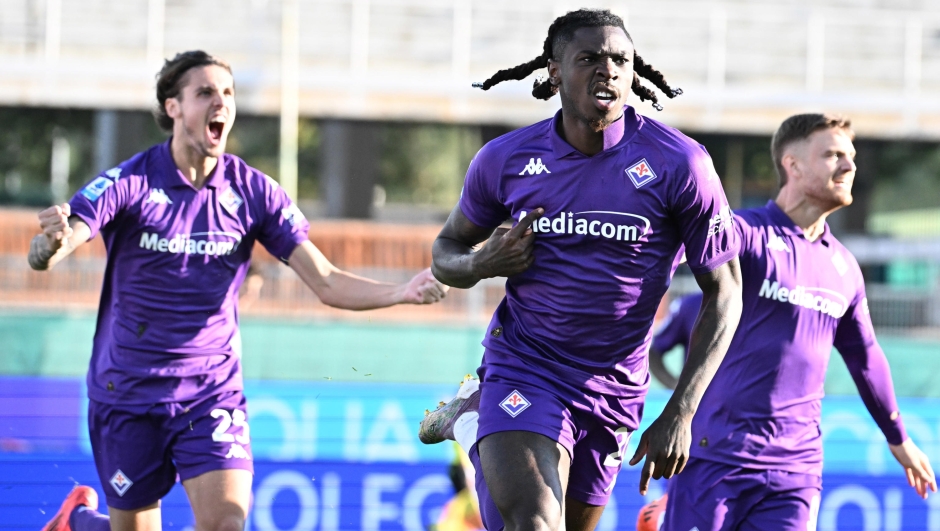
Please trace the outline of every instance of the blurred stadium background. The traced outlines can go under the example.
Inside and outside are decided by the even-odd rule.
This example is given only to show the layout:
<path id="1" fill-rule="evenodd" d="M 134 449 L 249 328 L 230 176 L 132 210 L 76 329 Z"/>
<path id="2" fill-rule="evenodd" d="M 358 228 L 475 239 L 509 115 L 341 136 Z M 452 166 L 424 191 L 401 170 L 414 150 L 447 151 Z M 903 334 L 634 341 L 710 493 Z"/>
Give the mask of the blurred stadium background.
<path id="1" fill-rule="evenodd" d="M 199 47 L 228 60 L 234 68 L 239 113 L 228 149 L 282 182 L 312 221 L 311 239 L 339 266 L 382 279 L 402 279 L 430 263 L 430 243 L 459 194 L 465 169 L 479 146 L 500 134 L 552 115 L 559 103 L 534 101 L 527 82 L 503 84 L 484 94 L 469 84 L 537 55 L 552 18 L 587 2 L 516 0 L 0 0 L 0 493 L 0 530 L 38 529 L 75 481 L 97 485 L 85 431 L 83 377 L 90 351 L 104 260 L 103 246 L 96 240 L 48 275 L 31 272 L 25 258 L 39 207 L 64 200 L 97 173 L 164 138 L 148 113 L 154 103 L 154 77 L 164 57 Z M 891 364 L 909 430 L 937 465 L 940 460 L 940 4 L 935 0 L 668 0 L 595 1 L 590 6 L 609 7 L 625 18 L 639 52 L 686 92 L 659 113 L 643 104 L 639 111 L 682 129 L 710 149 L 733 207 L 758 206 L 776 193 L 768 138 L 780 121 L 795 112 L 828 111 L 850 115 L 858 132 L 855 204 L 831 218 L 831 226 L 864 265 L 872 314 Z M 414 531 L 427 528 L 452 492 L 445 470 L 452 448 L 420 446 L 414 434 L 423 409 L 446 397 L 480 359 L 482 331 L 504 288 L 498 281 L 452 292 L 442 305 L 354 314 L 333 311 L 318 303 L 290 271 L 258 249 L 256 264 L 263 283 L 242 308 L 245 368 L 257 471 L 251 530 Z M 819 530 L 940 530 L 940 495 L 921 502 L 909 489 L 863 407 L 840 357 L 831 362 L 824 410 L 826 466 Z M 632 529 L 642 498 L 636 494 L 637 470 L 624 470 L 601 529 Z M 165 501 L 164 527 L 191 530 L 192 517 L 179 487 Z M 668 394 L 652 391 L 645 422 L 654 418 Z M 691 277 L 678 275 L 671 296 L 695 289 Z"/>

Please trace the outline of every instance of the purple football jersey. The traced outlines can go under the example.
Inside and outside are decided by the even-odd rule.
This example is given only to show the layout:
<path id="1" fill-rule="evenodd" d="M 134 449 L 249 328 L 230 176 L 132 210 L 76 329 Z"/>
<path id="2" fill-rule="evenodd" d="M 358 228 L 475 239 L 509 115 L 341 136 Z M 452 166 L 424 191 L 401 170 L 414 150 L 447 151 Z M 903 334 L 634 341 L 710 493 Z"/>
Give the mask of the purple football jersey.
<path id="1" fill-rule="evenodd" d="M 827 366 L 833 346 L 842 354 L 875 421 L 892 444 L 898 444 L 906 438 L 895 399 L 886 358 L 875 340 L 861 270 L 854 258 L 827 228 L 815 242 L 806 241 L 802 230 L 771 200 L 765 207 L 736 212 L 735 228 L 741 237 L 740 259 L 743 281 L 743 316 L 726 356 L 703 397 L 693 421 L 692 456 L 748 468 L 784 470 L 803 474 L 822 474 L 821 404 Z"/>
<path id="2" fill-rule="evenodd" d="M 674 129 L 638 114 L 628 105 L 621 119 L 605 130 L 605 149 L 591 157 L 579 152 L 559 136 L 562 114 L 503 136 L 485 145 L 469 167 L 459 207 L 471 222 L 482 227 L 496 227 L 508 218 L 517 221 L 539 206 L 546 212 L 532 227 L 535 232 L 534 263 L 527 271 L 507 279 L 506 295 L 496 311 L 483 344 L 494 351 L 597 392 L 620 396 L 644 396 L 649 384 L 647 355 L 654 315 L 674 271 L 673 262 L 683 243 L 693 273 L 708 272 L 734 258 L 739 247 L 736 233 L 730 229 L 733 219 L 721 185 L 705 148 Z"/>
<path id="3" fill-rule="evenodd" d="M 224 154 L 202 188 L 197 190 L 176 167 L 167 141 L 139 154 L 92 180 L 71 199 L 71 211 L 89 225 L 92 237 L 101 232 L 108 254 L 88 380 L 89 397 L 104 403 L 139 404 L 182 401 L 242 389 L 237 303 L 238 290 L 246 274 L 254 242 L 259 240 L 272 255 L 286 261 L 297 245 L 307 239 L 309 225 L 301 212 L 273 180 L 233 155 Z"/>
<path id="4" fill-rule="evenodd" d="M 671 302 L 668 315 L 660 326 L 655 332 L 652 342 L 652 347 L 661 355 L 680 345 L 684 350 L 684 356 L 687 357 L 689 343 L 693 327 L 700 311 L 703 295 L 700 291 L 682 297 Z"/>

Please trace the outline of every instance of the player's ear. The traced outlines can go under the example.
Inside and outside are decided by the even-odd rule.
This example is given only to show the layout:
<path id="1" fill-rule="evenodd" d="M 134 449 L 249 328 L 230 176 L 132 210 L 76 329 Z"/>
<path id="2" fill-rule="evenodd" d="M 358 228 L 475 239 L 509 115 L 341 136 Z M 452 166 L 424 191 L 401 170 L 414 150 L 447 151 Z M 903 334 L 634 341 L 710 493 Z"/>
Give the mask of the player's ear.
<path id="1" fill-rule="evenodd" d="M 781 164 L 787 176 L 786 182 L 790 182 L 794 180 L 798 180 L 801 175 L 800 160 L 795 154 L 788 150 L 781 159 Z"/>
<path id="2" fill-rule="evenodd" d="M 172 119 L 176 119 L 181 117 L 181 110 L 180 103 L 176 97 L 166 98 L 164 105 L 165 110 L 167 115 Z"/>
<path id="3" fill-rule="evenodd" d="M 561 82 L 560 67 L 560 63 L 555 60 L 550 58 L 547 62 L 548 78 L 552 85 L 556 86 L 560 86 Z"/>

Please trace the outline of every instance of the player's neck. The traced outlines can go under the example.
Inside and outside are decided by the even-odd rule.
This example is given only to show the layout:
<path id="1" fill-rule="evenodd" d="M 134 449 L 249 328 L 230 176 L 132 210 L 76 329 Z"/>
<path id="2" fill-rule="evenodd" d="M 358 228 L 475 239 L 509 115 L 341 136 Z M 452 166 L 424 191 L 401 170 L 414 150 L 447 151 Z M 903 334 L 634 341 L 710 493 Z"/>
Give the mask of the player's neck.
<path id="1" fill-rule="evenodd" d="M 816 204 L 804 195 L 789 193 L 785 186 L 780 192 L 775 202 L 780 209 L 798 226 L 803 230 L 804 237 L 809 241 L 815 241 L 824 233 L 827 216 L 839 208 L 827 209 Z"/>
<path id="2" fill-rule="evenodd" d="M 605 141 L 605 130 L 618 120 L 615 120 L 609 124 L 603 125 L 597 124 L 578 116 L 573 112 L 565 113 L 563 104 L 561 127 L 557 130 L 563 139 L 578 151 L 588 156 L 592 156 L 604 150 L 608 143 L 616 144 L 620 139 Z M 620 137 L 624 133 L 620 129 Z"/>
<path id="3" fill-rule="evenodd" d="M 178 136 L 174 136 L 171 142 L 171 151 L 174 162 L 176 166 L 195 188 L 200 189 L 205 183 L 208 177 L 215 168 L 218 162 L 218 158 L 214 157 L 208 157 L 189 146 Z"/>

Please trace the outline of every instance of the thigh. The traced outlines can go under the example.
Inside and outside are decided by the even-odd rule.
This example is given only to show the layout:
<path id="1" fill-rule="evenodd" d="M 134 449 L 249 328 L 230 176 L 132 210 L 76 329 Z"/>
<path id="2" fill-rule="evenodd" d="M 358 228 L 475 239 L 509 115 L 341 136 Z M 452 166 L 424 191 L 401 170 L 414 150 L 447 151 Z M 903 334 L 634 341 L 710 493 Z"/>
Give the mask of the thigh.
<path id="1" fill-rule="evenodd" d="M 751 509 L 743 520 L 738 530 L 742 531 L 815 531 L 820 503 L 821 485 L 821 478 L 810 475 L 773 471 L 769 473 L 770 480 L 768 483 L 767 492 Z"/>
<path id="2" fill-rule="evenodd" d="M 168 493 L 176 481 L 177 472 L 169 456 L 168 439 L 161 426 L 160 420 L 150 414 L 145 406 L 134 406 L 120 407 L 91 400 L 88 411 L 89 433 L 97 471 L 102 484 L 108 507 L 131 512 L 152 506 Z"/>
<path id="3" fill-rule="evenodd" d="M 177 405 L 166 427 L 176 437 L 171 449 L 172 456 L 182 482 L 212 471 L 236 469 L 253 473 L 253 461 L 250 442 L 250 430 L 248 422 L 246 401 L 241 391 L 234 391 L 212 396 L 192 402 Z"/>
<path id="4" fill-rule="evenodd" d="M 146 507 L 130 511 L 109 507 L 110 527 L 111 531 L 162 531 L 162 524 L 160 508 L 160 503 L 157 502 Z"/>
<path id="5" fill-rule="evenodd" d="M 477 443 L 479 458 L 489 495 L 498 509 L 507 530 L 512 531 L 554 531 L 563 528 L 565 489 L 567 484 L 570 460 L 567 450 L 558 442 L 543 435 L 526 431 L 502 431 L 487 436 Z"/>
<path id="6" fill-rule="evenodd" d="M 696 527 L 699 531 L 735 531 L 753 504 L 766 489 L 766 472 L 741 468 L 705 460 L 692 458 L 682 472 L 670 479 L 667 492 L 668 500 L 663 521 L 662 531 L 687 531 Z"/>
<path id="7" fill-rule="evenodd" d="M 252 473 L 242 469 L 227 469 L 211 471 L 183 481 L 183 485 L 185 489 L 195 516 L 197 530 L 228 531 L 240 531 L 244 528 L 250 502 L 252 479 Z"/>

